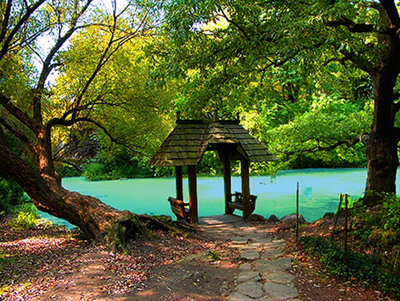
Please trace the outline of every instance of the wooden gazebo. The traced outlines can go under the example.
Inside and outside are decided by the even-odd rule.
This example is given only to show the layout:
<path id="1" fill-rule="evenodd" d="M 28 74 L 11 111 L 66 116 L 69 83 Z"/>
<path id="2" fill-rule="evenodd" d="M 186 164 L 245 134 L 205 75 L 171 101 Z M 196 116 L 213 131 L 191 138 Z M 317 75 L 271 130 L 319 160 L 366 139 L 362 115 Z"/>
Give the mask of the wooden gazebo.
<path id="1" fill-rule="evenodd" d="M 275 161 L 277 159 L 262 144 L 240 125 L 239 117 L 235 120 L 181 120 L 178 115 L 176 126 L 157 151 L 152 157 L 149 164 L 156 166 L 174 166 L 176 171 L 176 199 L 183 201 L 182 167 L 188 165 L 189 195 L 189 217 L 191 223 L 198 223 L 197 186 L 197 165 L 202 158 L 206 151 L 216 151 L 220 159 L 223 163 L 223 167 L 225 210 L 225 214 L 232 214 L 234 210 L 230 205 L 232 199 L 230 165 L 230 161 L 240 160 L 241 164 L 241 170 L 242 188 L 241 195 L 243 207 L 243 218 L 247 218 L 251 213 L 249 173 L 249 162 Z"/>

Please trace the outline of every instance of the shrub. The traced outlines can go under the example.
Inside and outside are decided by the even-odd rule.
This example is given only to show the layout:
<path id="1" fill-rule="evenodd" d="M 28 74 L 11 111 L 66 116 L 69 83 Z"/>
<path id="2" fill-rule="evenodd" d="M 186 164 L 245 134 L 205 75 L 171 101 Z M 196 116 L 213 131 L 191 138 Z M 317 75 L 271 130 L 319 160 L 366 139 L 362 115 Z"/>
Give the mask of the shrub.
<path id="1" fill-rule="evenodd" d="M 106 180 L 108 179 L 107 174 L 107 170 L 105 165 L 100 163 L 91 163 L 84 169 L 84 173 L 83 174 L 87 179 L 92 181 L 99 180 Z"/>
<path id="2" fill-rule="evenodd" d="M 345 259 L 345 254 L 344 250 L 331 243 L 324 238 L 318 237 L 302 237 L 300 241 L 304 246 L 306 251 L 316 254 L 321 257 L 319 258 L 333 274 L 343 277 L 365 282 L 371 285 L 376 285 L 384 292 L 396 298 L 400 298 L 400 288 L 397 284 L 400 283 L 400 275 L 388 271 L 376 264 L 380 262 L 379 255 L 370 257 L 359 253 L 348 252 L 346 262 Z"/>
<path id="3" fill-rule="evenodd" d="M 383 204 L 382 209 L 383 213 L 385 216 L 385 221 L 384 228 L 385 230 L 392 229 L 396 229 L 399 233 L 397 234 L 400 234 L 400 199 L 395 196 L 387 196 L 387 197 L 383 199 Z"/>
<path id="4" fill-rule="evenodd" d="M 35 229 L 37 222 L 38 224 L 39 218 L 38 209 L 31 203 L 26 203 L 13 207 L 12 212 L 13 217 L 9 222 L 9 226 L 13 228 L 22 229 Z"/>

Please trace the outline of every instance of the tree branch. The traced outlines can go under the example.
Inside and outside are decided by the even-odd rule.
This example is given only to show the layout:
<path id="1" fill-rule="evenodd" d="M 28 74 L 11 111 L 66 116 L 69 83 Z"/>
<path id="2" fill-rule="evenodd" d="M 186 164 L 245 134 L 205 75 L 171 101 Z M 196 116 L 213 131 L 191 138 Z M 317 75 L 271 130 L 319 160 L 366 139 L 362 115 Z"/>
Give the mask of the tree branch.
<path id="1" fill-rule="evenodd" d="M 78 118 L 74 118 L 70 120 L 65 120 L 58 118 L 54 118 L 49 121 L 46 125 L 46 128 L 50 129 L 56 125 L 71 126 L 77 123 L 81 122 L 85 122 L 93 124 L 97 127 L 99 128 L 110 138 L 111 142 L 115 142 L 116 143 L 117 141 L 105 127 L 98 122 L 92 119 L 84 117 L 80 117 Z"/>
<path id="2" fill-rule="evenodd" d="M 26 135 L 19 131 L 14 129 L 11 125 L 10 126 L 4 118 L 0 118 L 0 124 L 12 134 L 25 144 L 32 153 L 36 153 L 36 148 Z"/>
<path id="3" fill-rule="evenodd" d="M 33 120 L 25 113 L 13 104 L 8 97 L 7 98 L 4 94 L 0 93 L 0 104 L 11 114 L 30 129 L 35 133 L 38 133 L 38 128 Z"/>
<path id="4" fill-rule="evenodd" d="M 36 89 L 36 95 L 34 96 L 33 107 L 33 118 L 38 121 L 42 122 L 41 99 L 41 95 L 42 95 L 45 83 L 54 65 L 52 65 L 52 61 L 54 57 L 59 50 L 77 29 L 77 24 L 78 20 L 84 13 L 88 8 L 90 4 L 93 0 L 87 0 L 87 1 L 80 11 L 74 14 L 74 16 L 70 23 L 68 31 L 62 36 L 57 39 L 56 44 L 52 47 L 45 60 L 43 64 L 42 72 L 41 72 Z"/>
<path id="5" fill-rule="evenodd" d="M 342 50 L 339 52 L 346 57 L 346 59 L 351 61 L 352 62 L 358 67 L 364 71 L 369 74 L 371 74 L 373 67 L 372 63 L 366 59 L 358 55 L 354 52 L 350 51 Z"/>
<path id="6" fill-rule="evenodd" d="M 28 7 L 28 8 L 26 12 L 15 26 L 7 37 L 4 36 L 3 40 L 4 40 L 3 46 L 0 52 L 0 60 L 7 54 L 10 45 L 15 36 L 18 32 L 25 24 L 31 16 L 36 10 L 41 5 L 46 1 L 44 0 L 40 0 Z M 11 5 L 11 1 L 9 1 L 10 6 Z M 9 21 L 9 17 L 8 20 L 6 21 Z M 7 27 L 7 25 L 4 26 Z M 1 29 L 4 30 L 4 28 Z"/>
<path id="7" fill-rule="evenodd" d="M 341 18 L 333 21 L 329 21 L 327 24 L 332 27 L 344 26 L 348 28 L 350 32 L 357 33 L 373 32 L 374 30 L 374 26 L 370 24 L 358 24 L 347 18 L 343 17 Z"/>
<path id="8" fill-rule="evenodd" d="M 12 4 L 12 0 L 8 0 L 6 6 L 7 4 L 6 8 L 5 13 L 3 17 L 3 21 L 1 25 L 0 38 L 0 43 L 3 42 L 4 39 L 6 35 L 7 31 L 7 26 L 9 21 Z"/>
<path id="9" fill-rule="evenodd" d="M 355 145 L 360 142 L 364 144 L 368 143 L 369 135 L 365 133 L 362 134 L 354 137 L 350 139 L 346 139 L 327 146 L 321 146 L 320 144 L 320 140 L 316 138 L 312 138 L 307 140 L 307 141 L 314 140 L 316 141 L 318 145 L 314 147 L 304 150 L 301 151 L 301 153 L 312 153 L 318 151 L 323 151 L 325 152 L 330 151 L 342 145 L 346 145 L 347 147 L 351 147 Z M 298 153 L 298 151 L 292 151 L 294 152 L 288 152 L 284 154 L 287 156 L 291 156 Z"/>
<path id="10" fill-rule="evenodd" d="M 239 25 L 239 24 L 232 20 L 227 16 L 222 8 L 218 6 L 218 7 L 221 12 L 223 16 L 226 20 L 227 22 L 232 24 L 233 25 L 241 32 L 242 32 L 242 33 L 246 39 L 248 39 L 248 35 L 246 31 L 240 26 Z"/>
<path id="11" fill-rule="evenodd" d="M 7 146 L 6 143 L 6 139 L 5 134 L 3 130 L 2 126 L 0 126 L 0 145 Z"/>

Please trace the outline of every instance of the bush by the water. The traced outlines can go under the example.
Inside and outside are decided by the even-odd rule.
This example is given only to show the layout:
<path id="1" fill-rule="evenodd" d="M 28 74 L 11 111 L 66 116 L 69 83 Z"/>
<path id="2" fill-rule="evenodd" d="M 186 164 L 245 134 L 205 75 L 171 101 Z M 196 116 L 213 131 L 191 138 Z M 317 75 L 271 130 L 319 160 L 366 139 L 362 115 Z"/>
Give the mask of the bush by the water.
<path id="1" fill-rule="evenodd" d="M 35 229 L 35 228 L 37 224 L 40 219 L 38 212 L 38 209 L 31 203 L 26 203 L 13 207 L 11 212 L 12 216 L 11 220 L 9 222 L 9 226 L 13 228 L 22 229 Z"/>
<path id="2" fill-rule="evenodd" d="M 119 152 L 112 156 L 108 156 L 104 154 L 99 154 L 97 158 L 85 165 L 83 175 L 89 180 L 112 180 L 124 178 L 139 178 L 154 177 L 154 170 L 147 164 L 148 158 L 141 156 L 132 157 L 127 153 Z"/>

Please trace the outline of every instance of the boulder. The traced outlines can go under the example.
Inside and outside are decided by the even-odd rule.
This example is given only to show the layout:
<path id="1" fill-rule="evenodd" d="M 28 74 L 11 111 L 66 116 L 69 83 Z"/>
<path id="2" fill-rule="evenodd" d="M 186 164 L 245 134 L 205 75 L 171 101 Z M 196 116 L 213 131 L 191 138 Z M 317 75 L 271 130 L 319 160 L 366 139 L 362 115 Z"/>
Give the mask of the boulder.
<path id="1" fill-rule="evenodd" d="M 248 222 L 252 222 L 265 221 L 265 218 L 263 216 L 256 214 L 252 214 L 245 220 Z"/>
<path id="2" fill-rule="evenodd" d="M 269 218 L 268 221 L 271 222 L 278 222 L 279 220 L 276 215 L 272 214 Z"/>
<path id="3" fill-rule="evenodd" d="M 331 212 L 328 212 L 324 214 L 323 219 L 329 219 L 335 217 L 335 213 Z"/>
<path id="4" fill-rule="evenodd" d="M 295 224 L 296 222 L 296 213 L 292 213 L 292 214 L 287 215 L 283 217 L 282 217 L 280 221 L 285 224 Z M 302 215 L 299 215 L 299 223 L 307 223 Z"/>

